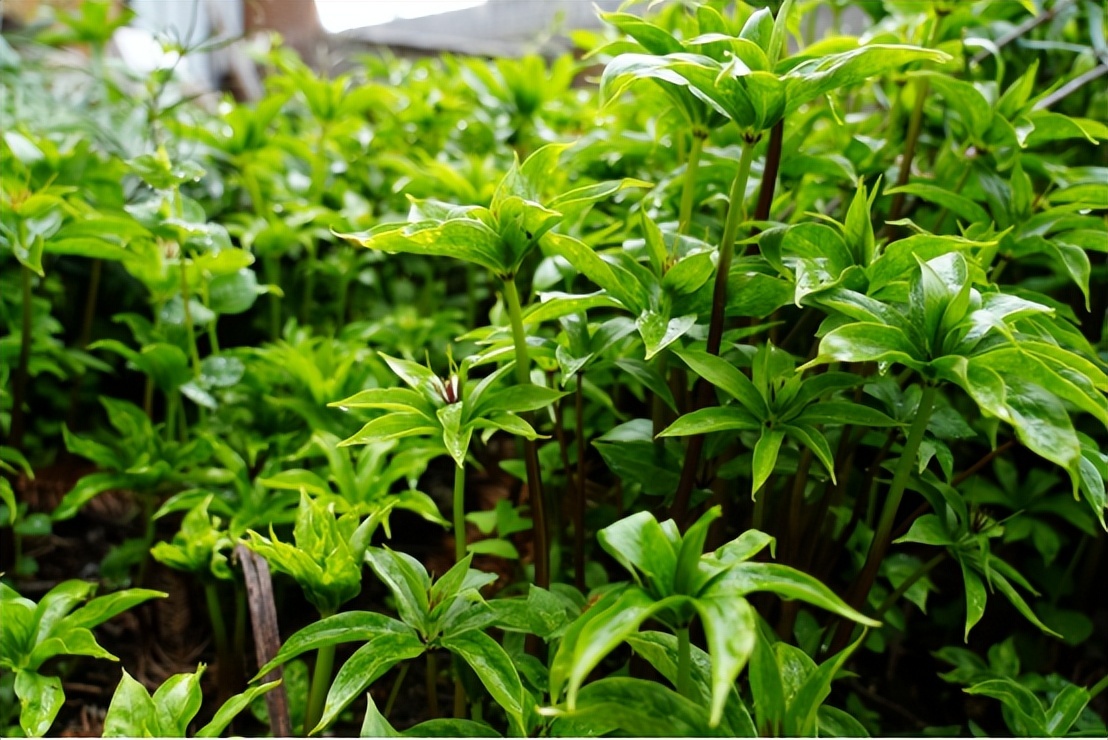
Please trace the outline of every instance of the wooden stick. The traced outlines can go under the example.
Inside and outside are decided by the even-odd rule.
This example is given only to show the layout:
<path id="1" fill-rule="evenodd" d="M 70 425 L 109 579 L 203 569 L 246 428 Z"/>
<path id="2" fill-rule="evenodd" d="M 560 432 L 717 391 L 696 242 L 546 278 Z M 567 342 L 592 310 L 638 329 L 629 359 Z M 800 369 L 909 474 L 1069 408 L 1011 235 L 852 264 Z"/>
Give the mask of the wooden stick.
<path id="1" fill-rule="evenodd" d="M 242 566 L 255 644 L 255 654 L 259 666 L 263 666 L 275 656 L 281 646 L 271 578 L 267 562 L 240 543 L 234 550 Z M 283 682 L 264 695 L 271 728 L 274 737 L 291 737 L 293 733 L 289 714 L 287 693 Z M 283 679 L 283 667 L 279 666 L 264 676 L 265 682 Z"/>

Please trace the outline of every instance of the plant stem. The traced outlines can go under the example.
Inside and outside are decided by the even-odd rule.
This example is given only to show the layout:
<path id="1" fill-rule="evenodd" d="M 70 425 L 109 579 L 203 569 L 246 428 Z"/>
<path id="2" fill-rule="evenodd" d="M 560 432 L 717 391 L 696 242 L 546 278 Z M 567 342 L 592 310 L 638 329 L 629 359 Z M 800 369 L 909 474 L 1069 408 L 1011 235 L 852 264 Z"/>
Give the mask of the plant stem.
<path id="1" fill-rule="evenodd" d="M 316 662 L 313 673 L 308 704 L 305 715 L 304 735 L 308 736 L 318 723 L 322 716 L 326 698 L 330 685 L 332 671 L 336 648 L 335 643 L 318 648 Z M 332 615 L 320 613 L 322 618 L 326 618 Z"/>
<path id="2" fill-rule="evenodd" d="M 932 385 L 924 385 L 914 420 L 910 428 L 899 458 L 890 487 L 864 566 L 855 584 L 849 603 L 857 610 L 863 605 L 876 578 L 878 570 L 890 544 L 892 530 L 902 497 L 916 462 L 918 451 L 923 439 L 933 408 L 937 387 Z M 845 620 L 840 622 L 831 651 L 833 655 L 846 646 L 851 630 L 851 624 Z"/>
<path id="3" fill-rule="evenodd" d="M 79 349 L 85 350 L 91 341 L 92 332 L 102 273 L 102 260 L 94 259 L 91 264 L 81 329 L 78 345 Z M 72 428 L 76 424 L 80 390 L 86 373 L 82 371 L 74 379 L 71 391 L 67 424 Z"/>
<path id="4" fill-rule="evenodd" d="M 945 550 L 922 564 L 906 579 L 882 602 L 873 615 L 875 619 L 880 619 L 883 614 L 890 608 L 914 585 L 942 562 L 948 556 Z"/>
<path id="5" fill-rule="evenodd" d="M 467 706 L 466 697 L 466 693 L 460 675 L 455 677 L 454 690 L 454 717 L 458 719 L 464 719 L 467 713 L 466 710 Z"/>
<path id="6" fill-rule="evenodd" d="M 304 285 L 300 308 L 299 319 L 301 325 L 308 325 L 312 306 L 313 298 L 318 244 L 306 249 L 307 258 L 304 265 L 305 272 L 304 281 Z"/>
<path id="7" fill-rule="evenodd" d="M 189 350 L 194 376 L 199 377 L 201 373 L 201 365 L 194 327 L 192 323 L 190 304 L 191 300 L 187 275 L 188 269 L 187 264 L 183 258 L 179 263 L 180 277 L 180 286 L 183 308 L 183 318 L 185 326 Z"/>
<path id="8" fill-rule="evenodd" d="M 390 716 L 409 668 L 410 663 L 406 661 L 400 665 L 397 675 L 390 690 L 384 709 L 383 713 L 387 720 Z"/>
<path id="9" fill-rule="evenodd" d="M 217 658 L 221 676 L 228 669 L 231 659 L 226 627 L 221 607 L 216 583 L 210 582 L 205 585 L 205 594 L 208 612 L 216 645 Z"/>
<path id="10" fill-rule="evenodd" d="M 1108 674 L 1101 679 L 1092 687 L 1088 689 L 1089 701 L 1093 699 L 1106 689 L 1108 689 Z"/>
<path id="11" fill-rule="evenodd" d="M 775 124 L 771 130 L 767 148 L 767 154 L 760 187 L 758 200 L 755 208 L 754 221 L 766 221 L 769 217 L 781 161 L 783 138 L 784 119 L 783 118 Z"/>
<path id="12" fill-rule="evenodd" d="M 166 393 L 165 406 L 166 404 L 165 417 L 165 438 L 167 442 L 171 442 L 176 431 L 176 423 L 177 407 L 179 403 L 179 398 L 176 392 Z"/>
<path id="13" fill-rule="evenodd" d="M 926 77 L 918 81 L 916 87 L 916 97 L 909 121 L 909 126 L 905 141 L 904 150 L 896 183 L 897 188 L 907 184 L 910 176 L 913 161 L 921 127 L 924 104 L 929 91 L 929 82 Z M 894 196 L 887 220 L 892 221 L 899 219 L 905 200 L 904 193 L 899 193 Z M 933 46 L 938 38 L 938 33 L 942 18 L 936 17 L 930 31 L 927 43 L 928 48 Z"/>
<path id="14" fill-rule="evenodd" d="M 465 467 L 455 465 L 453 496 L 453 520 L 455 540 L 455 556 L 456 562 L 460 562 L 465 557 L 466 547 L 466 533 L 464 504 L 465 482 Z"/>
<path id="15" fill-rule="evenodd" d="M 753 157 L 755 140 L 745 139 L 736 175 L 731 188 L 729 206 L 719 253 L 719 258 L 713 292 L 711 314 L 706 352 L 719 356 L 722 338 L 727 298 L 727 284 L 738 229 L 745 220 L 745 197 L 751 162 Z M 675 499 L 670 511 L 671 518 L 683 529 L 690 499 L 695 484 L 704 442 L 704 435 L 697 435 L 690 438 Z M 701 381 L 698 388 L 697 401 L 693 410 L 706 407 L 711 401 L 713 389 L 711 385 Z"/>
<path id="16" fill-rule="evenodd" d="M 550 555 L 545 506 L 535 440 L 523 439 L 528 488 L 534 525 L 535 565 L 535 583 L 542 588 L 549 588 L 550 582 L 549 562 Z M 522 308 L 514 276 L 503 278 L 503 294 L 511 325 L 515 350 L 517 382 L 521 385 L 531 385 L 529 356 L 522 318 Z M 530 423 L 533 418 L 530 413 L 523 416 Z"/>
<path id="17" fill-rule="evenodd" d="M 587 487 L 585 473 L 584 412 L 583 385 L 583 372 L 578 372 L 577 377 L 577 386 L 575 392 L 575 438 L 577 449 L 576 495 L 574 525 L 574 542 L 575 586 L 583 592 L 586 586 L 585 575 L 585 516 L 587 500 Z"/>
<path id="18" fill-rule="evenodd" d="M 437 685 L 437 664 L 436 653 L 432 650 L 428 650 L 426 654 L 426 689 L 429 715 L 431 719 L 439 718 L 439 709 Z"/>
<path id="19" fill-rule="evenodd" d="M 692 134 L 692 140 L 686 163 L 686 167 L 679 209 L 678 234 L 682 235 L 687 234 L 690 226 L 695 193 L 696 180 L 699 167 L 699 162 L 706 134 L 698 130 L 694 130 Z"/>
<path id="20" fill-rule="evenodd" d="M 269 297 L 269 321 L 270 337 L 272 341 L 276 341 L 280 338 L 281 326 L 281 310 L 280 297 L 275 293 L 270 292 Z M 276 286 L 280 284 L 280 264 L 276 256 L 268 255 L 262 258 L 265 279 L 268 284 Z"/>
<path id="21" fill-rule="evenodd" d="M 22 296 L 22 305 L 20 351 L 13 392 L 13 401 L 10 431 L 10 445 L 21 450 L 25 427 L 25 418 L 24 404 L 26 400 L 27 385 L 29 377 L 29 363 L 32 340 L 32 314 L 33 310 L 32 291 L 32 271 L 23 265 L 21 274 Z"/>
<path id="22" fill-rule="evenodd" d="M 678 645 L 677 690 L 680 695 L 692 699 L 691 662 L 691 647 L 689 630 L 687 626 L 677 629 Z"/>

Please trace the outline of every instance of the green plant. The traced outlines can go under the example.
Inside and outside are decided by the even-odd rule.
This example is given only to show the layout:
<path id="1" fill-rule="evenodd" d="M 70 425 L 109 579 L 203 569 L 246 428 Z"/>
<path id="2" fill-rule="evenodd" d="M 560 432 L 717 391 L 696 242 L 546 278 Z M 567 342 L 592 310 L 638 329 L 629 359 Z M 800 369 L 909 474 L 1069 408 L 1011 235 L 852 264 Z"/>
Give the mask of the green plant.
<path id="1" fill-rule="evenodd" d="M 437 667 L 435 649 L 446 649 L 472 668 L 495 701 L 503 708 L 515 733 L 525 734 L 533 718 L 534 699 L 525 691 L 511 658 L 498 643 L 483 631 L 496 617 L 481 598 L 478 590 L 496 577 L 469 568 L 471 556 L 466 556 L 434 583 L 421 564 L 409 556 L 391 550 L 369 548 L 365 560 L 393 594 L 400 620 L 371 612 L 347 612 L 322 619 L 290 637 L 273 660 L 259 671 L 259 675 L 311 649 L 326 650 L 344 642 L 366 641 L 341 668 L 328 692 L 322 718 L 309 729 L 313 734 L 323 730 L 372 683 L 399 662 L 427 655 L 428 696 L 434 716 L 437 712 Z"/>
<path id="2" fill-rule="evenodd" d="M 201 708 L 202 696 L 200 681 L 205 667 L 202 663 L 195 673 L 176 674 L 168 679 L 151 695 L 145 687 L 124 670 L 122 678 L 114 693 L 104 721 L 103 737 L 188 737 L 188 727 Z M 269 682 L 251 688 L 241 694 L 229 698 L 216 712 L 210 721 L 196 731 L 193 737 L 219 737 L 239 713 L 246 709 L 255 698 L 274 688 L 279 682 Z"/>
<path id="3" fill-rule="evenodd" d="M 721 515 L 714 507 L 704 515 L 682 536 L 671 519 L 662 524 L 645 512 L 625 518 L 598 533 L 601 546 L 632 574 L 635 582 L 613 589 L 570 627 L 551 665 L 551 694 L 558 697 L 565 688 L 567 709 L 573 712 L 582 682 L 608 652 L 636 631 L 650 617 L 667 624 L 678 636 L 678 666 L 676 686 L 679 693 L 689 697 L 691 663 L 689 623 L 698 616 L 704 628 L 712 661 L 712 684 L 709 726 L 719 725 L 730 688 L 755 649 L 756 615 L 745 595 L 765 590 L 809 602 L 868 626 L 879 625 L 842 603 L 831 591 L 814 579 L 787 566 L 749 561 L 774 540 L 753 529 L 708 555 L 703 552 L 710 523 Z"/>
<path id="4" fill-rule="evenodd" d="M 385 363 L 410 387 L 369 389 L 331 405 L 347 408 L 383 409 L 389 412 L 372 420 L 339 446 L 382 442 L 414 436 L 432 435 L 455 463 L 453 498 L 453 518 L 456 560 L 460 561 L 465 553 L 465 465 L 472 436 L 479 429 L 486 438 L 496 431 L 506 431 L 532 441 L 540 436 L 520 414 L 546 406 L 562 394 L 553 390 L 530 384 L 496 390 L 495 383 L 513 368 L 514 362 L 509 362 L 476 383 L 467 382 L 470 363 L 465 362 L 447 378 L 439 378 L 429 369 L 412 362 L 384 356 Z"/>
<path id="5" fill-rule="evenodd" d="M 40 671 L 50 659 L 82 656 L 119 660 L 98 644 L 91 630 L 116 615 L 152 598 L 166 597 L 165 593 L 144 589 L 129 589 L 93 598 L 95 584 L 71 579 L 55 586 L 36 603 L 21 596 L 10 586 L 0 583 L 0 601 L 4 617 L 0 629 L 0 667 L 15 673 L 14 692 L 20 703 L 19 723 L 28 737 L 40 737 L 48 732 L 64 700 L 61 677 Z"/>

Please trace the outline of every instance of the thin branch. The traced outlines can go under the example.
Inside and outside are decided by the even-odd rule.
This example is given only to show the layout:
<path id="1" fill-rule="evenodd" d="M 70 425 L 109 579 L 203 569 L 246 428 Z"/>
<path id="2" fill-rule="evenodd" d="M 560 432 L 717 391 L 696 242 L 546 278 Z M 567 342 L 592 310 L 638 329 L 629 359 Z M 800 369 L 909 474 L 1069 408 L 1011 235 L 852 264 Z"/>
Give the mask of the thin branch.
<path id="1" fill-rule="evenodd" d="M 1050 21 L 1062 10 L 1073 3 L 1073 0 L 1058 0 L 1052 8 L 1037 16 L 1030 17 L 994 42 L 998 50 L 1018 39 L 1041 25 Z M 986 49 L 978 53 L 972 60 L 973 65 L 979 65 L 992 53 Z"/>
<path id="2" fill-rule="evenodd" d="M 1051 94 L 1040 100 L 1033 106 L 1033 110 L 1043 110 L 1052 106 L 1090 82 L 1108 74 L 1108 60 L 1067 83 Z"/>

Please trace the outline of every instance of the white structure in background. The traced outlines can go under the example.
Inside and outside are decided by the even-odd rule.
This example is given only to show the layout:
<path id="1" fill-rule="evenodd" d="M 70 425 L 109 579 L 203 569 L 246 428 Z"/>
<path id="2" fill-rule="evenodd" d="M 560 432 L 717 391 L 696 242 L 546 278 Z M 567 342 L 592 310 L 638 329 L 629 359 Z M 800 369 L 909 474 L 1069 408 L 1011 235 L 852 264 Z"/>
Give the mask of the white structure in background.
<path id="1" fill-rule="evenodd" d="M 340 25 L 347 29 L 337 35 L 340 41 L 362 44 L 403 48 L 426 53 L 441 51 L 472 55 L 516 57 L 538 51 L 555 54 L 569 50 L 571 44 L 565 34 L 571 30 L 599 28 L 603 25 L 596 10 L 613 11 L 620 6 L 621 0 L 410 0 L 404 2 L 352 2 L 348 0 L 315 0 L 324 27 L 339 29 Z M 633 7 L 630 12 L 641 13 L 646 4 Z M 360 19 L 374 22 L 356 25 Z M 355 6 L 365 6 L 356 13 Z"/>
<path id="2" fill-rule="evenodd" d="M 191 51 L 179 62 L 176 71 L 187 82 L 205 89 L 218 89 L 225 76 L 234 69 L 242 78 L 244 60 L 233 44 L 219 44 L 240 38 L 243 34 L 244 20 L 242 0 L 130 0 L 128 4 L 136 15 L 130 27 L 119 29 L 114 40 L 122 58 L 132 68 L 141 72 L 172 66 L 179 61 L 175 52 L 163 52 L 162 39 L 172 41 Z"/>
<path id="3" fill-rule="evenodd" d="M 408 0 L 401 2 L 394 0 L 315 0 L 315 5 L 323 28 L 329 33 L 336 34 L 359 28 L 379 25 L 400 19 L 414 19 L 467 9 L 485 4 L 488 0 Z"/>

